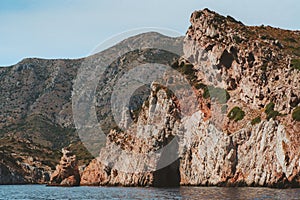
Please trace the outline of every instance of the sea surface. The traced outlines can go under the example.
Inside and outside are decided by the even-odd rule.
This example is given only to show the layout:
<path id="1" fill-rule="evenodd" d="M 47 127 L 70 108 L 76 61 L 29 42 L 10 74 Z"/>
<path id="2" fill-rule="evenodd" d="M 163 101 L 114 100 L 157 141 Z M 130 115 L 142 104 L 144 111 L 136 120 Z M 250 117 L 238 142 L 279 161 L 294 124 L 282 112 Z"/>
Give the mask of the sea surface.
<path id="1" fill-rule="evenodd" d="M 258 188 L 233 188 L 211 187 L 191 187 L 169 188 L 154 188 L 110 187 L 47 187 L 43 185 L 2 185 L 0 188 L 0 199 L 78 199 L 131 199 L 187 199 L 204 200 L 211 199 L 230 199 L 253 200 L 263 200 L 276 199 L 285 200 L 300 199 L 300 188 L 296 189 L 280 189 Z"/>

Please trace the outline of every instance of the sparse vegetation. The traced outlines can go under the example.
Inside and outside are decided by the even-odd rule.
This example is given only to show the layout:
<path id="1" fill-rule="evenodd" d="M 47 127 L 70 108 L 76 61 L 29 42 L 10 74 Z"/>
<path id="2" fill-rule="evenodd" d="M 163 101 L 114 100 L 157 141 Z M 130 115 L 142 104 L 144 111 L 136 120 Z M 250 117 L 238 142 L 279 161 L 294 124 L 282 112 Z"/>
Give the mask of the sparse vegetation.
<path id="1" fill-rule="evenodd" d="M 259 116 L 255 118 L 251 121 L 251 125 L 253 125 L 257 124 L 261 122 L 261 117 Z"/>
<path id="2" fill-rule="evenodd" d="M 297 107 L 293 110 L 292 115 L 293 120 L 298 121 L 300 121 L 300 106 Z"/>
<path id="3" fill-rule="evenodd" d="M 203 91 L 206 87 L 207 89 L 207 85 L 206 85 L 202 83 L 197 83 L 193 86 L 197 89 L 203 89 Z"/>
<path id="4" fill-rule="evenodd" d="M 272 102 L 270 102 L 265 108 L 265 112 L 267 115 L 267 119 L 270 120 L 271 118 L 276 119 L 278 115 L 279 117 L 281 114 L 277 111 L 274 110 L 275 106 L 276 105 Z"/>
<path id="5" fill-rule="evenodd" d="M 245 115 L 245 112 L 240 108 L 236 106 L 237 107 L 232 108 L 232 110 L 228 113 L 227 117 L 231 120 L 234 120 L 235 122 L 239 121 L 243 119 Z"/>
<path id="6" fill-rule="evenodd" d="M 81 141 L 77 141 L 79 142 L 74 143 L 69 146 L 71 151 L 75 154 L 79 163 L 79 165 L 88 164 L 93 158 L 93 156 L 91 154 L 85 147 Z"/>
<path id="7" fill-rule="evenodd" d="M 300 70 L 300 59 L 292 59 L 291 62 L 291 67 L 295 69 Z"/>
<path id="8" fill-rule="evenodd" d="M 297 43 L 297 42 L 294 38 L 290 37 L 286 37 L 288 38 L 284 38 L 284 41 L 293 43 Z"/>
<path id="9" fill-rule="evenodd" d="M 192 74 L 194 72 L 193 65 L 191 64 L 184 64 L 182 68 L 181 68 L 183 73 L 186 74 Z"/>
<path id="10" fill-rule="evenodd" d="M 263 40 L 268 40 L 266 39 L 271 40 L 276 40 L 274 38 L 267 35 L 262 35 L 260 38 Z"/>
<path id="11" fill-rule="evenodd" d="M 197 78 L 195 74 L 195 70 L 192 64 L 183 62 L 179 63 L 181 64 L 177 63 L 172 66 L 172 67 L 176 69 L 187 77 L 187 79 L 192 83 L 190 84 L 194 85 L 196 84 L 196 80 Z"/>
<path id="12" fill-rule="evenodd" d="M 265 113 L 267 114 L 274 110 L 275 106 L 276 105 L 272 102 L 270 102 L 270 103 L 266 105 L 265 109 Z"/>
<path id="13" fill-rule="evenodd" d="M 267 64 L 264 64 L 261 66 L 261 70 L 264 72 L 268 71 L 267 70 Z"/>

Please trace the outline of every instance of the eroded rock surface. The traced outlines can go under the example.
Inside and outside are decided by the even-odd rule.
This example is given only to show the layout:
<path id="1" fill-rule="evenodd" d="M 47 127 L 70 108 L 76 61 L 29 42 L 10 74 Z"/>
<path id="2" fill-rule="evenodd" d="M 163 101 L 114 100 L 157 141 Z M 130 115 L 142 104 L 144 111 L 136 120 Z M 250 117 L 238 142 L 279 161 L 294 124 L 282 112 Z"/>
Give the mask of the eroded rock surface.
<path id="1" fill-rule="evenodd" d="M 178 168 L 180 163 L 175 159 L 170 159 L 170 163 L 165 165 L 168 169 L 164 169 L 162 161 L 168 162 L 168 158 L 162 159 L 157 151 L 170 141 L 174 139 L 175 133 L 173 130 L 179 130 L 179 113 L 173 100 L 169 99 L 165 88 L 157 84 L 153 83 L 151 87 L 151 93 L 149 99 L 144 103 L 139 115 L 138 121 L 125 131 L 112 130 L 107 137 L 106 147 L 101 150 L 99 157 L 91 162 L 84 171 L 81 180 L 81 185 L 112 185 L 135 186 L 170 186 L 179 185 L 180 178 Z M 170 157 L 178 155 L 171 155 L 177 153 L 176 144 L 172 150 L 175 150 L 166 156 Z"/>
<path id="2" fill-rule="evenodd" d="M 80 176 L 77 163 L 76 156 L 72 152 L 65 148 L 63 149 L 62 150 L 63 155 L 62 157 L 59 165 L 57 165 L 56 170 L 52 173 L 49 186 L 50 185 L 71 186 L 78 186 L 80 183 Z"/>
<path id="3" fill-rule="evenodd" d="M 267 37 L 259 34 L 269 31 L 280 32 L 296 37 L 300 32 L 283 31 L 267 27 L 248 27 L 230 17 L 224 17 L 207 9 L 194 12 L 191 17 L 191 25 L 187 32 L 184 42 L 184 55 L 173 67 L 184 74 L 189 80 L 199 104 L 195 112 L 191 112 L 186 116 L 180 115 L 183 108 L 174 95 L 168 95 L 167 89 L 158 89 L 153 82 L 150 96 L 143 104 L 141 110 L 127 130 L 111 130 L 107 137 L 106 147 L 102 149 L 98 158 L 92 161 L 83 173 L 81 184 L 88 185 L 165 186 L 186 185 L 252 186 L 285 187 L 300 187 L 300 122 L 292 119 L 292 112 L 299 103 L 298 99 L 300 95 L 299 81 L 300 71 L 291 67 L 291 60 L 296 57 L 276 39 Z M 178 145 L 166 154 L 152 153 L 172 142 L 175 137 Z M 160 161 L 166 160 L 172 156 L 177 159 L 162 169 L 158 168 Z M 234 109 L 240 113 L 231 114 Z M 129 120 L 123 119 L 125 124 Z"/>
<path id="4" fill-rule="evenodd" d="M 226 102 L 227 112 L 216 112 L 221 105 L 211 98 L 211 117 L 208 121 L 202 120 L 199 113 L 197 121 L 200 124 L 193 127 L 189 132 L 189 138 L 192 148 L 186 151 L 181 161 L 181 183 L 185 185 L 229 185 L 266 186 L 277 187 L 290 186 L 299 187 L 300 151 L 299 147 L 300 141 L 299 131 L 300 123 L 291 119 L 291 113 L 296 105 L 290 104 L 292 98 L 300 95 L 299 81 L 300 71 L 290 67 L 291 55 L 287 54 L 277 40 L 267 40 L 259 35 L 252 27 L 247 27 L 229 17 L 224 17 L 206 9 L 194 12 L 191 17 L 191 26 L 186 34 L 184 49 L 185 53 L 184 57 L 193 64 L 198 80 L 207 85 L 223 88 L 229 92 L 231 98 Z M 235 106 L 239 107 L 245 112 L 245 116 L 239 120 L 228 120 L 228 112 Z M 274 103 L 275 110 L 280 114 L 272 118 L 267 116 L 265 112 L 267 106 L 270 102 Z M 257 124 L 249 123 L 257 116 L 262 120 Z"/>

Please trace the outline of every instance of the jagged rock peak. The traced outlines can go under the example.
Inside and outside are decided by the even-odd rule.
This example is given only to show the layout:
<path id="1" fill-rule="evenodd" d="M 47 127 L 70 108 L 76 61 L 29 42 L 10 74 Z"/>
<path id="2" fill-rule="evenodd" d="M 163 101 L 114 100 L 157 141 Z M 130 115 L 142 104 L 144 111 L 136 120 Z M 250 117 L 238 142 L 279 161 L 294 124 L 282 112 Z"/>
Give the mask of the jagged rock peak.
<path id="1" fill-rule="evenodd" d="M 216 23 L 224 22 L 229 21 L 227 22 L 235 23 L 241 25 L 243 25 L 243 23 L 234 19 L 233 17 L 229 16 L 225 17 L 215 12 L 210 10 L 207 8 L 204 9 L 199 11 L 195 11 L 192 13 L 190 21 L 193 22 L 193 21 L 198 19 L 203 20 L 209 22 L 218 22 Z"/>
<path id="2" fill-rule="evenodd" d="M 55 172 L 51 175 L 50 184 L 51 185 L 71 186 L 78 186 L 80 182 L 80 177 L 76 156 L 67 148 L 63 148 L 62 151 L 63 155 L 62 157 L 59 165 L 57 165 Z"/>

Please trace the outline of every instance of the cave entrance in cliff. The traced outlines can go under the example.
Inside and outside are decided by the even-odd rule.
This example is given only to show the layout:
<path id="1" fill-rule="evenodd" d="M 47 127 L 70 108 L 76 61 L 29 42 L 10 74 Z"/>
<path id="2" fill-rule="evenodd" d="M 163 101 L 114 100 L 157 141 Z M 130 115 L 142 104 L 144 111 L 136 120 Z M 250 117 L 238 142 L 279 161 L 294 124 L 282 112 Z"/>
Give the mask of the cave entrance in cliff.
<path id="1" fill-rule="evenodd" d="M 163 149 L 158 164 L 158 170 L 154 172 L 153 176 L 154 176 L 153 186 L 156 187 L 179 187 L 180 185 L 180 171 L 179 169 L 180 165 L 180 161 L 178 157 L 178 141 L 174 138 L 172 148 Z M 165 160 L 169 160 L 171 159 L 175 161 L 173 162 L 167 166 L 162 168 L 160 167 L 159 166 L 162 166 L 165 161 Z"/>

